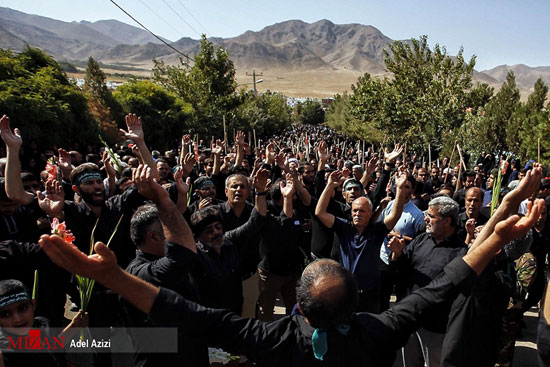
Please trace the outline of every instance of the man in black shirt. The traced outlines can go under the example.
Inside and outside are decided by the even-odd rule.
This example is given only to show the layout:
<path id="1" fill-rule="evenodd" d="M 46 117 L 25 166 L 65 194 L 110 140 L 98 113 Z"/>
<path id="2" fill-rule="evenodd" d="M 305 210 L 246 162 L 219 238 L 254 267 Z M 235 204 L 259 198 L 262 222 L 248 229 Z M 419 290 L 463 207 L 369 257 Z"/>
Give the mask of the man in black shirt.
<path id="1" fill-rule="evenodd" d="M 148 166 L 139 166 L 133 174 L 133 181 L 141 194 L 156 205 L 147 204 L 139 208 L 132 217 L 130 228 L 130 235 L 137 248 L 136 257 L 128 266 L 126 271 L 152 284 L 174 290 L 186 298 L 196 302 L 200 301 L 197 285 L 191 277 L 191 269 L 196 261 L 196 245 L 190 228 L 171 200 L 167 191 L 161 187 L 159 183 L 153 181 Z M 140 366 L 149 366 L 170 365 L 190 363 L 195 366 L 209 366 L 206 338 L 192 337 L 183 334 L 179 336 L 179 354 L 150 354 L 140 353 L 135 357 Z M 129 304 L 126 308 L 130 326 L 151 327 L 151 323 L 145 314 Z M 142 340 L 139 336 L 133 335 L 139 351 L 141 343 L 150 343 L 150 340 Z"/>
<path id="2" fill-rule="evenodd" d="M 426 219 L 426 232 L 414 238 L 410 244 L 405 247 L 405 240 L 394 236 L 388 245 L 393 252 L 390 267 L 399 271 L 406 282 L 405 286 L 408 294 L 425 286 L 440 273 L 450 261 L 466 252 L 466 246 L 463 240 L 456 236 L 456 229 L 458 218 L 458 204 L 453 200 L 447 197 L 439 197 L 430 201 Z M 429 321 L 422 324 L 422 328 L 412 335 L 411 339 L 403 351 L 404 364 L 408 367 L 421 366 L 426 362 L 428 367 L 439 366 L 441 355 L 441 348 L 445 334 L 448 314 L 451 306 L 451 300 L 445 304 L 440 305 L 432 310 L 432 316 Z"/>
<path id="3" fill-rule="evenodd" d="M 70 271 L 93 278 L 119 294 L 149 316 L 158 325 L 178 325 L 190 333 L 201 332 L 209 337 L 209 342 L 233 353 L 243 353 L 251 360 L 265 366 L 316 366 L 321 363 L 333 366 L 377 366 L 384 353 L 403 344 L 410 333 L 417 328 L 421 321 L 430 316 L 431 307 L 440 303 L 460 291 L 467 291 L 492 258 L 509 240 L 521 237 L 532 227 L 541 212 L 539 202 L 523 219 L 515 216 L 499 223 L 492 234 L 484 241 L 476 246 L 463 258 L 456 259 L 429 285 L 415 292 L 399 304 L 379 315 L 352 312 L 357 302 L 357 289 L 352 276 L 332 260 L 322 260 L 305 269 L 298 291 L 298 303 L 300 315 L 288 316 L 278 321 L 267 323 L 243 318 L 228 311 L 204 308 L 183 298 L 170 290 L 155 287 L 132 276 L 118 267 L 113 253 L 100 242 L 95 247 L 97 255 L 87 256 L 76 249 L 65 245 L 61 239 L 54 236 L 43 236 L 40 242 L 54 262 Z"/>
<path id="4" fill-rule="evenodd" d="M 246 254 L 251 252 L 249 248 L 259 246 L 255 240 L 265 223 L 267 211 L 266 196 L 266 189 L 269 172 L 262 168 L 256 174 L 254 181 L 256 192 L 255 207 L 252 211 L 248 220 L 241 226 L 228 231 L 225 227 L 225 221 L 218 207 L 210 206 L 202 209 L 194 213 L 191 218 L 191 223 L 195 237 L 198 241 L 197 246 L 198 261 L 199 265 L 194 272 L 194 277 L 199 285 L 202 303 L 212 307 L 227 308 L 237 313 L 242 313 L 243 297 L 242 278 L 246 271 Z M 242 183 L 238 180 L 235 188 L 230 180 L 229 197 L 235 199 L 235 196 L 241 196 L 247 184 L 246 180 Z"/>

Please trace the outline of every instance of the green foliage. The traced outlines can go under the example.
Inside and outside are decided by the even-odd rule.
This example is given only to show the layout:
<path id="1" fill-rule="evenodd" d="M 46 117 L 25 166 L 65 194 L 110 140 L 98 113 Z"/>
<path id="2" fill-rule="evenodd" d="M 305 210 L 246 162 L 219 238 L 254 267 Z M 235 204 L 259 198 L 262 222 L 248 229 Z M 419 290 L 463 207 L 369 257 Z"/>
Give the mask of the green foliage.
<path id="1" fill-rule="evenodd" d="M 303 124 L 310 124 L 314 125 L 323 123 L 325 118 L 325 113 L 322 107 L 320 102 L 312 100 L 307 100 L 302 103 L 298 103 L 295 109 L 296 113 L 294 114 L 295 122 Z"/>
<path id="2" fill-rule="evenodd" d="M 190 106 L 185 104 L 181 99 L 161 86 L 148 81 L 134 81 L 120 86 L 113 94 L 114 99 L 122 106 L 124 113 L 133 113 L 142 117 L 145 137 L 147 144 L 157 149 L 169 149 L 177 145 L 183 133 L 189 130 L 189 123 L 191 111 Z M 125 126 L 123 120 L 118 121 L 120 127 Z"/>
<path id="3" fill-rule="evenodd" d="M 203 36 L 201 42 L 201 49 L 199 54 L 195 56 L 195 62 L 191 68 L 182 61 L 182 66 L 170 66 L 161 61 L 153 60 L 155 64 L 152 75 L 154 80 L 173 92 L 192 107 L 192 119 L 191 132 L 206 136 L 215 135 L 220 137 L 223 132 L 222 119 L 224 114 L 228 114 L 242 102 L 236 92 L 237 83 L 236 83 L 234 66 L 227 52 L 220 46 L 214 50 L 214 45 Z"/>
<path id="4" fill-rule="evenodd" d="M 517 149 L 517 130 L 519 127 L 511 121 L 512 114 L 519 106 L 520 98 L 520 94 L 515 81 L 515 77 L 513 72 L 509 72 L 504 83 L 498 92 L 489 102 L 486 107 L 486 114 L 482 125 L 481 132 L 486 139 L 486 149 L 499 154 L 511 150 Z"/>
<path id="5" fill-rule="evenodd" d="M 346 92 L 342 95 L 336 95 L 326 112 L 325 117 L 325 123 L 332 128 L 343 132 L 352 137 L 367 141 L 369 143 L 380 143 L 383 139 L 383 133 L 374 126 L 374 122 L 369 120 L 363 123 L 354 116 L 351 105 L 350 97 Z"/>
<path id="6" fill-rule="evenodd" d="M 86 90 L 99 100 L 102 101 L 106 99 L 110 93 L 105 83 L 106 79 L 105 73 L 101 69 L 99 64 L 91 57 L 89 57 L 88 62 L 86 69 L 84 89 Z"/>
<path id="7" fill-rule="evenodd" d="M 0 111 L 10 116 L 14 126 L 20 128 L 26 142 L 36 141 L 41 147 L 64 146 L 71 142 L 77 142 L 82 145 L 96 142 L 97 130 L 97 125 L 88 112 L 86 97 L 73 85 L 69 81 L 61 68 L 53 59 L 37 49 L 28 48 L 18 56 L 9 51 L 0 50 Z"/>
<path id="8" fill-rule="evenodd" d="M 286 104 L 284 97 L 281 94 L 268 92 L 262 94 L 256 97 L 252 91 L 243 92 L 243 103 L 235 110 L 235 120 L 238 121 L 233 126 L 238 129 L 248 131 L 255 128 L 257 136 L 270 136 L 290 125 L 290 111 Z"/>

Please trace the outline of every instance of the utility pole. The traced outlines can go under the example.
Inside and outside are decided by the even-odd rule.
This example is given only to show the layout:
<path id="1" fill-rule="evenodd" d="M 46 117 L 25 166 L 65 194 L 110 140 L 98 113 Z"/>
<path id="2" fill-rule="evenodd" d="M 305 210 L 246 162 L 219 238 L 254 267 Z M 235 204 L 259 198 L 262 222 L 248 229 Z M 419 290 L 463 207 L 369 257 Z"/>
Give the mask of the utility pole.
<path id="1" fill-rule="evenodd" d="M 263 72 L 259 74 L 256 74 L 255 70 L 253 70 L 252 74 L 248 74 L 250 73 L 246 72 L 247 77 L 248 76 L 252 76 L 253 78 L 253 85 L 254 95 L 257 96 L 257 90 L 256 86 L 257 82 L 256 80 L 256 76 L 263 76 Z"/>

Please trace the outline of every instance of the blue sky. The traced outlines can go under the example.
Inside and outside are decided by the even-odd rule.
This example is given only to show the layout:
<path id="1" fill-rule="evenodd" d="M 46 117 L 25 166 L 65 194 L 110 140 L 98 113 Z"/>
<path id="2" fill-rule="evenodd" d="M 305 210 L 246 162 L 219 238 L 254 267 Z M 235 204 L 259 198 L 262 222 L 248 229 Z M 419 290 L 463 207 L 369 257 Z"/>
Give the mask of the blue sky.
<path id="1" fill-rule="evenodd" d="M 232 1 L 226 0 L 114 0 L 155 33 L 174 41 L 185 36 L 197 39 L 203 32 L 209 36 L 224 37 L 236 36 L 248 30 L 258 31 L 271 24 L 291 19 L 299 19 L 309 22 L 326 19 L 338 24 L 357 23 L 374 26 L 391 39 L 405 39 L 426 34 L 431 45 L 438 43 L 454 55 L 462 45 L 466 57 L 477 55 L 476 70 L 484 70 L 503 64 L 525 64 L 531 66 L 550 66 L 550 1 L 546 0 L 461 0 L 424 0 L 408 1 L 388 0 L 338 1 L 280 0 L 276 1 L 250 0 Z M 108 0 L 47 0 L 1 0 L 0 5 L 25 12 L 66 21 L 114 19 L 138 26 Z"/>

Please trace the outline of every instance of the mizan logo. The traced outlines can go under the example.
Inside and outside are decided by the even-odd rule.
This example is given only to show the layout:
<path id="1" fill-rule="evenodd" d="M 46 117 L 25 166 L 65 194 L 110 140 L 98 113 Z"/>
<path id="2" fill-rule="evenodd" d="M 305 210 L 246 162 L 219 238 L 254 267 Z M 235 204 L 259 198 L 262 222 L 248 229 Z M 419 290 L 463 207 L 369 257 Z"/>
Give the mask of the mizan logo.
<path id="1" fill-rule="evenodd" d="M 64 348 L 64 337 L 41 337 L 41 330 L 37 329 L 38 330 L 30 330 L 29 335 L 22 337 L 8 337 L 8 349 L 27 350 L 56 350 Z"/>

